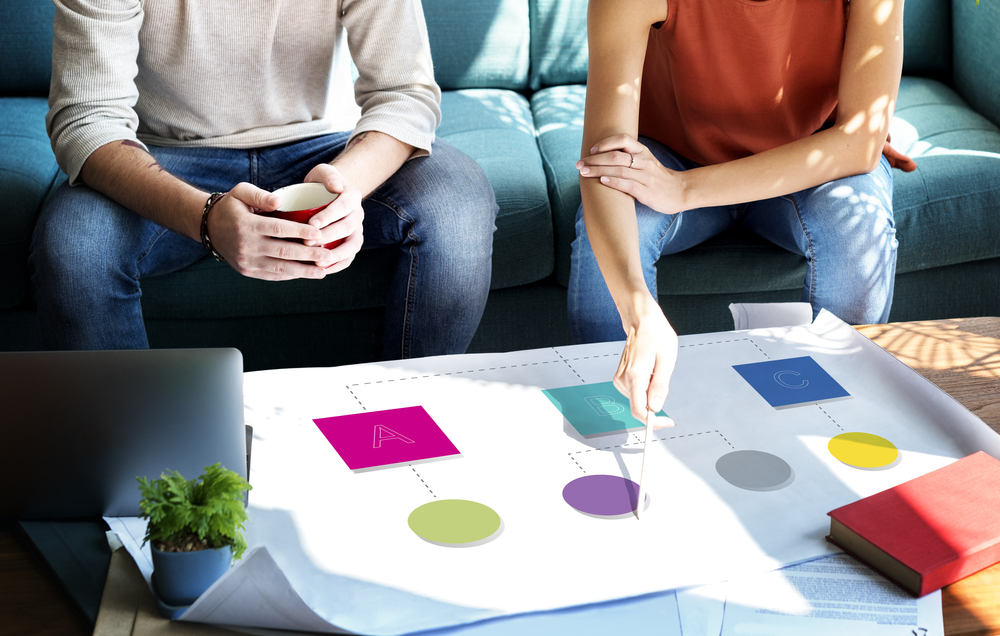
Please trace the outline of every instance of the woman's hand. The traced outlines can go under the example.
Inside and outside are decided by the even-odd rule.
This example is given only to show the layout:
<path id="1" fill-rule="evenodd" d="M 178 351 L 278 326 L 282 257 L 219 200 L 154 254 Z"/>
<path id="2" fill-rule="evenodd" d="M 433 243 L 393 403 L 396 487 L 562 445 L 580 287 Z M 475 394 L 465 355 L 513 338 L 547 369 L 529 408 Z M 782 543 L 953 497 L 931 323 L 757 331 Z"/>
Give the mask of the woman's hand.
<path id="1" fill-rule="evenodd" d="M 638 421 L 645 422 L 647 417 L 654 418 L 653 428 L 658 429 L 675 425 L 671 419 L 655 415 L 661 410 L 668 393 L 670 379 L 674 370 L 678 353 L 678 337 L 652 296 L 637 304 L 638 313 L 626 320 L 626 343 L 613 381 L 617 389 L 630 400 L 631 413 Z"/>
<path id="2" fill-rule="evenodd" d="M 582 177 L 597 179 L 604 185 L 632 196 L 641 203 L 661 213 L 675 214 L 685 210 L 683 173 L 671 171 L 663 166 L 645 146 L 629 135 L 622 134 L 602 139 L 590 150 L 591 155 L 578 161 L 576 166 Z"/>

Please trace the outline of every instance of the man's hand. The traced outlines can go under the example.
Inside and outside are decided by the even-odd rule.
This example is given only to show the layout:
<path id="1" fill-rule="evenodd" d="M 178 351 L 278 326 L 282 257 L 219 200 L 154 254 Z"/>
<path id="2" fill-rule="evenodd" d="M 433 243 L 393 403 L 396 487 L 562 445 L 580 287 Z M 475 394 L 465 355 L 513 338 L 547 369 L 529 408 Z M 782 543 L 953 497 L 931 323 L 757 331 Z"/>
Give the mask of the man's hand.
<path id="1" fill-rule="evenodd" d="M 331 251 L 333 264 L 326 270 L 330 273 L 341 271 L 350 265 L 363 245 L 363 225 L 364 215 L 361 192 L 350 184 L 335 166 L 328 164 L 319 164 L 307 174 L 304 181 L 322 183 L 328 191 L 338 195 L 337 199 L 310 219 L 309 225 L 321 229 L 321 238 L 306 241 L 306 245 L 323 245 L 339 239 L 346 239 Z"/>
<path id="2" fill-rule="evenodd" d="M 324 235 L 318 227 L 257 215 L 254 210 L 273 211 L 280 205 L 278 197 L 249 183 L 240 183 L 231 190 L 228 195 L 217 202 L 209 213 L 208 224 L 209 235 L 216 249 L 235 270 L 248 277 L 273 281 L 300 278 L 321 279 L 334 268 L 328 268 L 335 263 L 335 251 L 316 246 L 329 241 L 320 242 Z M 297 239 L 311 243 L 307 244 L 282 239 Z"/>
<path id="3" fill-rule="evenodd" d="M 279 204 L 278 197 L 248 183 L 240 183 L 214 205 L 208 216 L 208 233 L 215 248 L 233 268 L 245 276 L 267 280 L 286 280 L 298 278 L 321 279 L 335 268 L 326 269 L 338 260 L 335 251 L 319 247 L 325 234 L 317 227 L 257 215 L 256 210 L 273 211 Z M 127 140 L 108 143 L 96 150 L 86 161 L 80 175 L 84 183 L 139 215 L 196 241 L 200 241 L 201 212 L 209 194 L 170 174 L 136 142 Z"/>

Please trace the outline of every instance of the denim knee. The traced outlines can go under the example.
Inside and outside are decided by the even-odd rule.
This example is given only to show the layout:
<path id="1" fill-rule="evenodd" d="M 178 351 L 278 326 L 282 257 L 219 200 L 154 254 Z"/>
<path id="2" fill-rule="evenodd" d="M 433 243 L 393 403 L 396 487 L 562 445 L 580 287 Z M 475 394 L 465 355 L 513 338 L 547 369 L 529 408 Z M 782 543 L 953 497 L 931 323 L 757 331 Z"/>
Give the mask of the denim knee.
<path id="1" fill-rule="evenodd" d="M 884 157 L 882 163 L 874 172 L 838 180 L 813 189 L 804 197 L 796 195 L 805 242 L 804 251 L 810 265 L 802 297 L 813 304 L 814 314 L 823 307 L 853 325 L 888 321 L 893 294 L 896 265 L 897 242 L 892 209 L 892 175 Z"/>
<path id="2" fill-rule="evenodd" d="M 33 236 L 29 260 L 33 269 L 33 279 L 37 290 L 42 293 L 68 287 L 80 290 L 102 286 L 101 282 L 118 269 L 120 265 L 115 257 L 116 233 L 108 219 L 117 215 L 119 206 L 102 195 L 84 186 L 73 187 L 63 184 L 39 216 Z M 122 208 L 124 214 L 132 214 Z"/>
<path id="3" fill-rule="evenodd" d="M 472 268 L 478 270 L 489 279 L 496 217 L 498 209 L 493 189 L 481 167 L 471 158 L 444 142 L 436 142 L 432 156 L 415 160 L 420 162 L 418 174 L 399 173 L 400 182 L 394 189 L 398 192 L 405 188 L 411 189 L 406 198 L 393 194 L 394 201 L 405 206 L 398 214 L 409 218 L 409 227 L 404 242 L 412 242 L 425 248 L 426 255 L 445 263 L 459 275 L 466 276 L 470 272 L 461 270 Z"/>

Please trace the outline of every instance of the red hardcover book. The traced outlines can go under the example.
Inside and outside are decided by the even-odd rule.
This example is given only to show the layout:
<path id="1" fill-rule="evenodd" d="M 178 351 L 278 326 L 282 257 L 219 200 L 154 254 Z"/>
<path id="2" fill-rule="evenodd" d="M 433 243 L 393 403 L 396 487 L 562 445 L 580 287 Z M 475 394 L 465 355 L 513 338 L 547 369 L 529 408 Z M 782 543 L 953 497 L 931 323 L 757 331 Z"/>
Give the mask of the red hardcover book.
<path id="1" fill-rule="evenodd" d="M 1000 461 L 982 452 L 977 452 L 944 467 L 884 491 L 831 511 L 831 528 L 828 540 L 881 572 L 917 596 L 922 596 L 988 567 L 1000 561 Z"/>

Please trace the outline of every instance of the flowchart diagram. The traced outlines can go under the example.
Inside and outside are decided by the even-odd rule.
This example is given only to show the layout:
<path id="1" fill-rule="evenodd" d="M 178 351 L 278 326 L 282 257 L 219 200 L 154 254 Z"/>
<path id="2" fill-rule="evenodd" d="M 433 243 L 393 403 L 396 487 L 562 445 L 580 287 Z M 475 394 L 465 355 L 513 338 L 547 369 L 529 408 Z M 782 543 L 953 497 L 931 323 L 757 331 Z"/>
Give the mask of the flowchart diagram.
<path id="1" fill-rule="evenodd" d="M 330 623 L 372 633 L 401 633 L 495 616 L 578 605 L 721 581 L 752 572 L 761 572 L 838 551 L 825 540 L 829 510 L 935 469 L 979 449 L 1000 455 L 994 433 L 973 415 L 831 314 L 808 326 L 682 337 L 677 367 L 664 410 L 677 426 L 657 431 L 649 443 L 641 521 L 636 518 L 643 424 L 630 417 L 627 400 L 608 382 L 617 367 L 620 343 L 474 356 L 455 356 L 331 369 L 301 369 L 250 373 L 246 377 L 247 417 L 255 432 L 248 541 L 267 548 L 304 601 Z M 411 595 L 396 603 L 387 624 L 371 625 L 374 608 L 389 592 Z M 335 578 L 338 590 L 357 589 L 349 604 L 316 590 Z M 285 541 L 270 541 L 281 528 Z"/>

